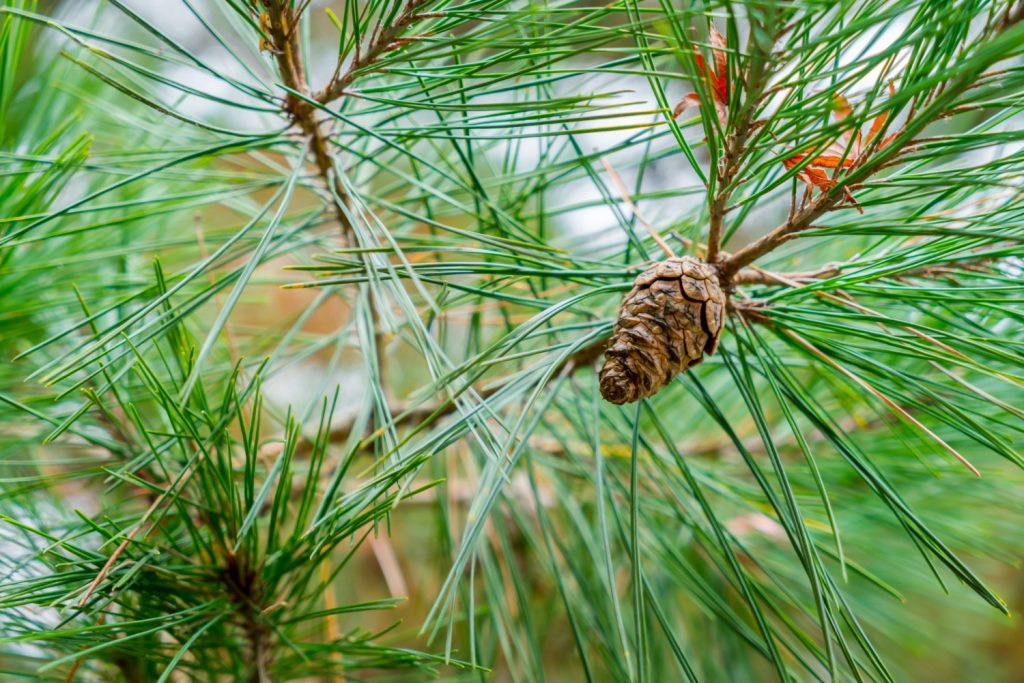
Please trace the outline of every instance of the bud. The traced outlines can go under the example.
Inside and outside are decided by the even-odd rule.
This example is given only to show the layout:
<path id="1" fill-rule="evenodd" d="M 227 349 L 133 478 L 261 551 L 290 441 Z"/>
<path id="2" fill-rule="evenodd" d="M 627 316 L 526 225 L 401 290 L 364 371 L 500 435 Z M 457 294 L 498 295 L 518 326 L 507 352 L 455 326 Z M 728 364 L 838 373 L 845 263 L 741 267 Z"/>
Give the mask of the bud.
<path id="1" fill-rule="evenodd" d="M 636 278 L 632 290 L 624 298 L 600 375 L 600 390 L 605 400 L 615 404 L 630 403 L 653 395 L 679 373 L 701 362 L 705 353 L 712 354 L 717 347 L 725 316 L 725 298 L 713 268 L 693 257 L 685 256 L 670 258 L 654 265 Z"/>

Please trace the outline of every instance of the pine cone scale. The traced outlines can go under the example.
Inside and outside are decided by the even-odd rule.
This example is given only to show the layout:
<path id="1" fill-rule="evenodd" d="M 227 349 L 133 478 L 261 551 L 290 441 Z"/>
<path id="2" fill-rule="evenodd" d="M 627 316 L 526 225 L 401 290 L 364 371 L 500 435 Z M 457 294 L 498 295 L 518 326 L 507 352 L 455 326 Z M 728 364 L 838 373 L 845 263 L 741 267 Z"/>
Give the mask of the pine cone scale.
<path id="1" fill-rule="evenodd" d="M 679 373 L 701 362 L 704 356 L 715 351 L 724 325 L 725 299 L 714 270 L 696 258 L 674 257 L 653 265 L 638 276 L 620 308 L 619 316 L 600 376 L 600 386 L 603 397 L 610 402 L 618 404 L 632 402 L 653 395 Z"/>

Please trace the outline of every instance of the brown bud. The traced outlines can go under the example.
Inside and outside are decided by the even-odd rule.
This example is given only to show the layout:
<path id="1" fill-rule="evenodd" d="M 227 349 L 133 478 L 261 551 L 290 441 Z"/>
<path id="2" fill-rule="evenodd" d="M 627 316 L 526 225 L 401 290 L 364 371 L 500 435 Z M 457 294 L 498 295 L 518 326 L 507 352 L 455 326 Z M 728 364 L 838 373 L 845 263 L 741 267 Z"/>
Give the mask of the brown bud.
<path id="1" fill-rule="evenodd" d="M 600 375 L 600 390 L 605 400 L 617 404 L 630 403 L 655 394 L 677 374 L 702 361 L 705 353 L 712 354 L 717 347 L 725 316 L 725 298 L 713 268 L 693 257 L 684 256 L 670 258 L 654 265 L 637 277 L 631 290 L 624 298 Z"/>

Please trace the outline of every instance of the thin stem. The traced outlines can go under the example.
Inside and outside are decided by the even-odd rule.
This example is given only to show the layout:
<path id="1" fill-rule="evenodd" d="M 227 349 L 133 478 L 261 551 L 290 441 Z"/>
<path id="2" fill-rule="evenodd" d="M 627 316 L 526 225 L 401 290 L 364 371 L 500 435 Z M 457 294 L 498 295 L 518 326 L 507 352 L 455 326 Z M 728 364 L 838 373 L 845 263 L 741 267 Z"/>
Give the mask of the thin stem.
<path id="1" fill-rule="evenodd" d="M 649 234 L 662 250 L 667 258 L 671 258 L 675 256 L 674 252 L 649 221 L 641 213 L 631 198 L 627 189 L 621 178 L 606 157 L 602 157 L 601 161 L 609 175 L 613 184 L 623 200 L 630 208 L 636 218 L 642 223 Z"/>
<path id="2" fill-rule="evenodd" d="M 762 284 L 775 285 L 789 281 L 800 283 L 817 279 L 824 279 L 837 275 L 842 271 L 840 265 L 834 264 L 829 264 L 817 270 L 796 272 L 778 273 L 764 270 L 755 266 L 742 270 L 730 279 L 730 284 L 735 285 L 745 285 Z"/>
<path id="3" fill-rule="evenodd" d="M 377 61 L 387 52 L 400 47 L 416 39 L 414 38 L 404 38 L 400 35 L 412 24 L 423 19 L 443 15 L 437 14 L 424 15 L 417 12 L 432 0 L 409 0 L 389 27 L 376 33 L 364 53 L 357 45 L 355 57 L 347 69 L 342 73 L 339 67 L 345 55 L 339 56 L 339 66 L 335 75 L 328 84 L 313 97 L 318 103 L 327 104 L 341 97 L 355 80 L 359 73 Z"/>
<path id="4" fill-rule="evenodd" d="M 255 570 L 247 564 L 246 559 L 229 552 L 226 556 L 222 576 L 225 587 L 230 598 L 237 608 L 236 613 L 249 648 L 251 672 L 247 679 L 249 683 L 270 683 L 271 679 L 269 671 L 273 662 L 274 653 L 269 630 L 260 613 L 263 602 L 264 591 Z"/>
<path id="5" fill-rule="evenodd" d="M 752 266 L 744 269 L 734 275 L 729 282 L 733 285 L 774 285 L 785 284 L 791 286 L 799 286 L 810 281 L 830 278 L 840 274 L 849 264 L 839 263 L 830 263 L 817 270 L 790 272 L 775 272 Z M 983 266 L 1002 257 L 1002 253 L 993 253 L 964 258 L 945 260 L 919 267 L 895 273 L 885 273 L 881 277 L 890 276 L 894 278 L 919 277 L 928 279 L 954 275 L 967 270 L 984 271 Z"/>

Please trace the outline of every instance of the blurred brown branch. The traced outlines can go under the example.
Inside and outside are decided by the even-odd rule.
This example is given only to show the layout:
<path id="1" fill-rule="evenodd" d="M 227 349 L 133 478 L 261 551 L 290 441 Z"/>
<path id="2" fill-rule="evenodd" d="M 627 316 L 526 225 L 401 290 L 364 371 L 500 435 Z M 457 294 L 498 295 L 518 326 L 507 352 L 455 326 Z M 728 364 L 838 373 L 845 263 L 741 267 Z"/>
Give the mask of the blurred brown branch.
<path id="1" fill-rule="evenodd" d="M 442 402 L 407 408 L 395 405 L 390 411 L 394 417 L 390 425 L 395 427 L 413 425 L 419 425 L 442 418 L 456 411 L 457 404 L 454 396 Z M 603 352 L 608 337 L 603 337 L 578 350 L 559 364 L 551 376 L 555 377 L 564 372 L 574 372 L 592 365 Z M 357 421 L 353 418 L 332 428 L 328 437 L 330 442 L 337 442 L 347 440 Z M 477 389 L 478 396 L 485 399 L 493 395 L 502 388 L 500 384 Z M 299 449 L 300 453 L 309 453 L 315 444 L 305 442 Z M 367 435 L 363 439 L 369 444 L 381 430 Z"/>

